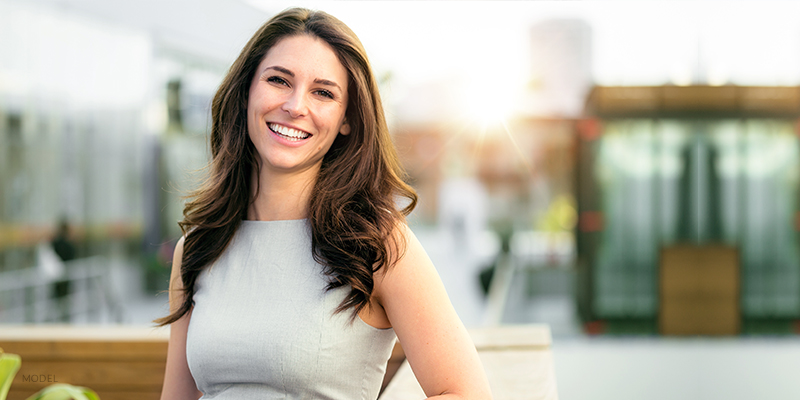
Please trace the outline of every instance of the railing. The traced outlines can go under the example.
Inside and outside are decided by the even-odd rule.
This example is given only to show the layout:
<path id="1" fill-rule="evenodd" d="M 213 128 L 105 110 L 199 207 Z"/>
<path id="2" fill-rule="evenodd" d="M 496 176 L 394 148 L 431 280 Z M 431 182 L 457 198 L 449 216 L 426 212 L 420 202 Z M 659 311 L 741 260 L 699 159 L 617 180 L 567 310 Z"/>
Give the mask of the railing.
<path id="1" fill-rule="evenodd" d="M 111 289 L 109 264 L 106 258 L 98 256 L 64 262 L 63 276 L 54 278 L 38 268 L 30 268 L 0 272 L 0 323 L 33 323 L 68 322 L 80 319 L 97 322 L 106 319 L 115 322 L 123 322 L 123 309 L 121 301 Z M 55 287 L 58 282 L 68 289 L 63 297 L 56 297 Z"/>
<path id="2" fill-rule="evenodd" d="M 484 326 L 498 326 L 502 323 L 509 297 L 510 290 L 516 273 L 528 269 L 534 270 L 548 268 L 568 269 L 574 267 L 576 256 L 574 236 L 569 232 L 557 232 L 519 231 L 513 234 L 510 241 L 510 250 L 508 254 L 500 254 L 495 265 L 495 271 L 488 292 L 486 310 L 484 316 Z"/>
<path id="3" fill-rule="evenodd" d="M 570 232 L 517 231 L 512 235 L 510 246 L 510 251 L 516 264 L 521 268 L 530 268 L 537 269 L 546 267 L 555 268 L 570 268 L 575 264 L 576 252 L 574 235 Z"/>

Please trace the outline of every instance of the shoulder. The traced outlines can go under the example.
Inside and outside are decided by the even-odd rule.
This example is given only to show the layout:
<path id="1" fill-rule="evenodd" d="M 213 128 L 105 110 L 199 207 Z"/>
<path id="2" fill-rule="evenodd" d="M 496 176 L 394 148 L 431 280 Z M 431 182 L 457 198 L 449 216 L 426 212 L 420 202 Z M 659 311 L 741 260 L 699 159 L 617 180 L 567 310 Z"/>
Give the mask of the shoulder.
<path id="1" fill-rule="evenodd" d="M 186 236 L 182 236 L 177 242 L 173 254 L 173 269 L 176 264 L 180 267 L 181 262 L 184 251 L 185 237 Z"/>
<path id="2" fill-rule="evenodd" d="M 420 242 L 408 226 L 399 223 L 394 237 L 403 245 L 403 252 L 395 255 L 394 265 L 382 272 L 375 281 L 380 303 L 389 324 L 394 330 L 412 369 L 426 395 L 431 396 L 436 394 L 451 393 L 463 398 L 491 398 L 489 386 L 474 344 L 452 305 L 437 271 Z"/>
<path id="3" fill-rule="evenodd" d="M 176 245 L 175 250 L 175 254 L 180 254 L 182 255 L 186 236 L 181 236 L 177 242 Z"/>
<path id="4" fill-rule="evenodd" d="M 176 244 L 173 254 L 169 286 L 169 296 L 170 312 L 175 312 L 180 306 L 184 298 L 183 287 L 184 289 L 183 279 L 181 270 L 183 251 L 185 238 L 181 237 Z"/>
<path id="5" fill-rule="evenodd" d="M 413 287 L 416 281 L 436 273 L 434 266 L 419 240 L 409 226 L 404 222 L 398 222 L 391 234 L 387 247 L 388 264 L 374 274 L 374 294 L 381 304 L 386 296 L 394 296 L 405 287 Z"/>
<path id="6" fill-rule="evenodd" d="M 386 253 L 388 261 L 386 267 L 376 272 L 378 276 L 383 277 L 398 265 L 404 263 L 410 252 L 412 256 L 422 248 L 418 247 L 414 245 L 419 243 L 414 233 L 405 221 L 397 221 L 390 233 L 385 244 L 386 248 Z"/>
<path id="7" fill-rule="evenodd" d="M 183 287 L 181 276 L 181 268 L 184 249 L 185 237 L 186 236 L 182 236 L 177 242 L 174 249 L 173 254 L 171 270 L 171 280 L 174 280 L 174 284 Z"/>

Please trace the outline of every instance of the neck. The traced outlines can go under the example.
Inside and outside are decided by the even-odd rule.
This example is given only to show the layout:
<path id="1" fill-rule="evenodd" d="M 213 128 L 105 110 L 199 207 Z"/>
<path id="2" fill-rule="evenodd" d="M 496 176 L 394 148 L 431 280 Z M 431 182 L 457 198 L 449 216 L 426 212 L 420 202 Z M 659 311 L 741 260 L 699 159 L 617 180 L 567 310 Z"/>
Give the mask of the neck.
<path id="1" fill-rule="evenodd" d="M 253 174 L 253 180 L 251 184 L 254 200 L 248 209 L 247 219 L 265 221 L 302 219 L 307 217 L 310 195 L 317 177 L 318 169 L 308 170 L 290 174 L 280 174 L 272 173 L 262 168 L 260 175 Z"/>

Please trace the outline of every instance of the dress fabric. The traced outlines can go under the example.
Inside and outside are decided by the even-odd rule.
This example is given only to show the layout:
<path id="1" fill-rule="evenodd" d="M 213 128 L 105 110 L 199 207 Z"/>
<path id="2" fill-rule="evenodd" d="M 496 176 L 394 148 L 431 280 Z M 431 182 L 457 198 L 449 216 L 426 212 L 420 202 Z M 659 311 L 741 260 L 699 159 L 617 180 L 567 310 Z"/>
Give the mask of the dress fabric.
<path id="1" fill-rule="evenodd" d="M 312 256 L 310 230 L 306 219 L 281 221 L 244 221 L 219 259 L 201 272 L 195 284 L 194 305 L 187 333 L 186 354 L 189 367 L 199 390 L 205 393 L 201 399 L 327 399 L 335 400 L 376 399 L 396 337 L 393 329 L 376 329 L 357 317 L 351 323 L 349 310 L 339 313 L 333 312 L 350 290 L 349 286 L 326 291 L 327 277 Z"/>

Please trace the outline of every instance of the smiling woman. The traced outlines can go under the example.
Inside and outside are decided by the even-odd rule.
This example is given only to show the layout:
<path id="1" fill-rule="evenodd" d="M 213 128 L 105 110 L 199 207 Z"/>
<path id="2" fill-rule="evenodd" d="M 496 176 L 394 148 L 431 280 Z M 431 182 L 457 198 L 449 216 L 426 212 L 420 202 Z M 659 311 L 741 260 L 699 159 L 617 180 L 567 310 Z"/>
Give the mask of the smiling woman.
<path id="1" fill-rule="evenodd" d="M 344 120 L 347 103 L 347 92 L 341 88 L 347 88 L 348 74 L 329 45 L 320 39 L 310 35 L 300 35 L 286 38 L 269 50 L 257 69 L 250 87 L 247 112 L 249 136 L 258 153 L 257 165 L 262 171 L 259 177 L 267 180 L 260 182 L 267 185 L 280 174 L 309 174 L 316 177 L 324 157 L 339 133 L 349 134 L 349 126 Z M 256 213 L 256 202 L 250 209 Z M 252 219 L 259 219 L 254 214 Z"/>
<path id="2" fill-rule="evenodd" d="M 155 322 L 172 325 L 162 399 L 205 398 L 223 399 L 274 398 L 376 399 L 395 339 L 399 340 L 422 388 L 428 396 L 445 399 L 490 399 L 488 384 L 474 346 L 454 310 L 433 265 L 404 221 L 416 204 L 416 194 L 404 181 L 388 131 L 376 83 L 362 45 L 351 30 L 327 13 L 289 8 L 263 25 L 241 52 L 215 95 L 212 107 L 211 161 L 209 179 L 186 206 L 180 225 L 184 233 L 175 250 L 170 287 L 170 315 Z M 409 200 L 403 209 L 395 204 L 399 196 Z"/>

